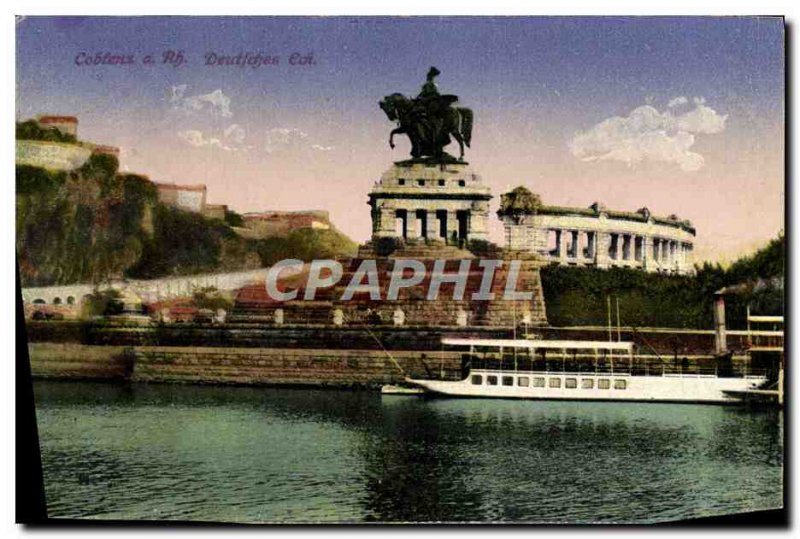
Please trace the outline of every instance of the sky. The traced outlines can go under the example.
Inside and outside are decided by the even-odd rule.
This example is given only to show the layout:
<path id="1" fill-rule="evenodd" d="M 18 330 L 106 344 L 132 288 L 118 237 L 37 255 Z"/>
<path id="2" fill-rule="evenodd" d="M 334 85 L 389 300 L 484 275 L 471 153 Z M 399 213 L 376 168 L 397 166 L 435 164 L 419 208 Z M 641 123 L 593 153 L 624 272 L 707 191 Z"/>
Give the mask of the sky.
<path id="1" fill-rule="evenodd" d="M 782 18 L 762 18 L 370 17 L 228 17 L 28 17 L 17 23 L 17 120 L 45 113 L 78 116 L 80 139 L 120 147 L 122 169 L 148 175 L 153 181 L 208 185 L 208 202 L 227 204 L 236 211 L 327 209 L 335 226 L 357 241 L 368 240 L 371 230 L 367 193 L 392 162 L 407 158 L 410 145 L 402 135 L 393 151 L 387 143 L 393 125 L 377 106 L 382 97 L 395 92 L 416 96 L 430 66 L 440 69 L 439 92 L 454 94 L 475 113 L 472 145 L 465 158 L 493 191 L 490 238 L 502 244 L 502 224 L 493 216 L 501 194 L 521 184 L 540 194 L 545 204 L 587 207 L 597 200 L 614 209 L 631 211 L 647 206 L 654 215 L 678 214 L 696 226 L 695 259 L 726 262 L 756 249 L 784 229 L 784 34 Z M 214 64 L 213 60 L 244 53 L 278 60 L 258 67 Z M 85 60 L 108 53 L 131 62 L 93 65 Z"/>

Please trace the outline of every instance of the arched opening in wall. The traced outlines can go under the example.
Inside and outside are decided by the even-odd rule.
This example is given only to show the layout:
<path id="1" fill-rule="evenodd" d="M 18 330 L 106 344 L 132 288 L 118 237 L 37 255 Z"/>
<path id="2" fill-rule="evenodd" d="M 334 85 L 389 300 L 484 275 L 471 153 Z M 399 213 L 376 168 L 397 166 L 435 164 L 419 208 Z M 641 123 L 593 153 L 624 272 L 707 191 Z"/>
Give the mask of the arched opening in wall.
<path id="1" fill-rule="evenodd" d="M 74 305 L 75 303 L 75 298 L 72 296 L 68 296 L 66 301 L 68 305 Z"/>
<path id="2" fill-rule="evenodd" d="M 567 257 L 572 258 L 577 258 L 578 248 L 578 231 L 568 231 L 567 242 L 568 240 L 567 249 Z"/>
<path id="3" fill-rule="evenodd" d="M 470 212 L 466 210 L 458 210 L 456 214 L 458 226 L 458 239 L 466 241 L 468 238 L 469 224 Z"/>
<path id="4" fill-rule="evenodd" d="M 591 231 L 586 231 L 585 236 L 586 243 L 583 252 L 583 256 L 588 259 L 594 259 L 595 255 L 595 232 Z"/>
<path id="5" fill-rule="evenodd" d="M 547 239 L 547 250 L 549 255 L 555 257 L 559 257 L 560 255 L 559 249 L 560 245 L 560 241 L 561 231 L 559 230 L 549 229 Z"/>
<path id="6" fill-rule="evenodd" d="M 436 218 L 438 222 L 439 237 L 444 240 L 448 239 L 447 238 L 447 210 L 436 210 Z"/>
<path id="7" fill-rule="evenodd" d="M 614 260 L 618 260 L 619 235 L 614 233 L 610 234 L 610 239 L 608 251 L 608 255 L 610 259 Z"/>
<path id="8" fill-rule="evenodd" d="M 415 221 L 416 232 L 416 236 L 420 238 L 427 238 L 427 211 L 423 210 L 417 210 L 415 213 L 416 218 Z"/>
<path id="9" fill-rule="evenodd" d="M 60 297 L 55 297 L 52 303 L 55 305 L 61 305 L 62 301 Z"/>
<path id="10" fill-rule="evenodd" d="M 42 305 L 46 304 L 46 302 L 45 300 L 40 298 L 35 298 L 32 303 L 38 305 Z"/>
<path id="11" fill-rule="evenodd" d="M 630 260 L 631 256 L 631 235 L 626 234 L 622 236 L 622 257 L 621 255 L 622 260 Z"/>

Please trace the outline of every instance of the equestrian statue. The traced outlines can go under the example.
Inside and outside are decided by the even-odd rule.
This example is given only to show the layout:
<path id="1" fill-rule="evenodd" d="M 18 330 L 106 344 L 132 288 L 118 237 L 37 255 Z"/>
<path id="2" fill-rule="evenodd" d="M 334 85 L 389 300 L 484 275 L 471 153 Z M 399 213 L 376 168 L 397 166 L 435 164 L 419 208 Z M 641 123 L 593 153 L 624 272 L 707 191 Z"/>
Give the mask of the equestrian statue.
<path id="1" fill-rule="evenodd" d="M 410 99 L 399 93 L 394 93 L 385 97 L 379 104 L 390 120 L 396 122 L 397 127 L 390 132 L 389 147 L 394 148 L 394 134 L 406 134 L 411 142 L 411 151 L 412 161 L 450 162 L 463 161 L 464 155 L 464 146 L 470 147 L 473 119 L 473 114 L 470 109 L 452 106 L 459 100 L 457 95 L 440 94 L 434 80 L 441 72 L 436 67 L 430 67 L 426 81 L 417 97 Z M 458 160 L 443 150 L 451 141 L 451 136 L 458 142 L 460 151 Z"/>

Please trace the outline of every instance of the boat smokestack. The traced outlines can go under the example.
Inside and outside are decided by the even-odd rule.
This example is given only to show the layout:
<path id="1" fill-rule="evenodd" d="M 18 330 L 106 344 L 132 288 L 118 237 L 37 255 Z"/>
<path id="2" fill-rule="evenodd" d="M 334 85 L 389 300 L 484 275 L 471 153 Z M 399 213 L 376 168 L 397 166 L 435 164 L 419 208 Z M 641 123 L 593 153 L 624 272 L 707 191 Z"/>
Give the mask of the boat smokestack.
<path id="1" fill-rule="evenodd" d="M 727 352 L 726 322 L 725 317 L 725 303 L 723 289 L 715 293 L 714 302 L 715 345 L 716 349 L 716 354 L 721 355 Z"/>

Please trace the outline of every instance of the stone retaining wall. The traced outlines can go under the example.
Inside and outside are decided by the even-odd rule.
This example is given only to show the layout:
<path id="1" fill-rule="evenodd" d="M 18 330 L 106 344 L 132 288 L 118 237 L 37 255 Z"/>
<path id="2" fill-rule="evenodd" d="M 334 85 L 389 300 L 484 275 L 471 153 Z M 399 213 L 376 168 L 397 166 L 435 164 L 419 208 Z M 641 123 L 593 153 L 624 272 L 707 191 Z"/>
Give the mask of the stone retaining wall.
<path id="1" fill-rule="evenodd" d="M 28 347 L 32 376 L 42 378 L 112 380 L 124 380 L 129 378 L 132 372 L 133 363 L 130 355 L 126 353 L 126 348 L 121 346 L 92 346 L 70 343 L 29 343 Z"/>
<path id="2" fill-rule="evenodd" d="M 460 353 L 429 353 L 397 350 L 390 355 L 382 351 L 256 349 L 205 348 L 200 351 L 190 348 L 147 347 L 134 350 L 135 364 L 132 381 L 261 385 L 305 385 L 339 387 L 379 387 L 384 384 L 402 382 L 403 373 L 416 377 L 425 377 L 443 370 L 448 378 L 457 378 L 460 368 Z M 402 372 L 393 361 L 402 367 Z"/>
<path id="3" fill-rule="evenodd" d="M 117 326 L 65 321 L 27 321 L 26 326 L 29 342 L 66 342 L 118 346 L 191 346 L 253 348 L 312 348 L 366 350 L 380 350 L 382 346 L 390 350 L 408 350 L 431 351 L 439 350 L 442 336 L 484 338 L 511 338 L 514 332 L 509 328 L 440 326 L 436 327 L 397 327 L 373 326 L 333 327 L 329 325 L 315 325 L 275 326 L 268 323 L 258 324 L 193 325 L 177 324 L 161 325 L 148 328 Z M 620 339 L 636 343 L 641 354 L 678 355 L 712 355 L 715 350 L 715 338 L 713 330 L 696 330 L 661 328 L 644 328 L 633 331 L 623 328 Z M 608 340 L 608 328 L 574 328 L 538 327 L 529 329 L 529 334 L 552 340 Z M 746 336 L 728 333 L 728 349 L 741 353 L 746 347 Z M 613 340 L 618 339 L 615 327 L 612 332 Z M 521 329 L 516 336 L 525 337 Z"/>
<path id="4" fill-rule="evenodd" d="M 45 343 L 33 343 L 29 345 L 32 375 L 39 378 L 87 379 L 150 382 L 258 385 L 311 385 L 319 387 L 364 387 L 377 388 L 384 384 L 402 382 L 403 373 L 419 378 L 444 373 L 446 378 L 455 379 L 460 375 L 460 353 L 396 351 L 390 355 L 383 351 L 347 350 L 321 350 L 229 348 L 155 347 L 124 347 Z"/>

